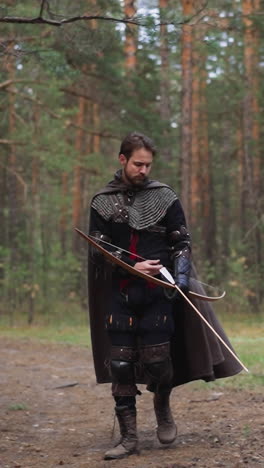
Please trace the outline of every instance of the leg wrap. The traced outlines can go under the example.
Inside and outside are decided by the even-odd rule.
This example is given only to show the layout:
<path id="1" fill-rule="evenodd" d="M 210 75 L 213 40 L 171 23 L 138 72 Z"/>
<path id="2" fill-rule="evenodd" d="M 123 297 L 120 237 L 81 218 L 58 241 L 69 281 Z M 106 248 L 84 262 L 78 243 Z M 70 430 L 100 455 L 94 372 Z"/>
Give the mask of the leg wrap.
<path id="1" fill-rule="evenodd" d="M 134 363 L 137 359 L 137 354 L 135 348 L 113 346 L 111 349 L 110 371 L 112 379 L 112 393 L 114 397 L 127 396 L 136 396 L 137 392 L 137 388 L 135 384 L 135 380 Z"/>
<path id="2" fill-rule="evenodd" d="M 140 358 L 142 362 L 144 367 L 145 373 L 148 383 L 148 389 L 151 391 L 156 391 L 157 389 L 161 389 L 170 388 L 170 385 L 173 374 L 173 370 L 170 353 L 170 342 L 160 344 L 156 345 L 145 346 L 140 349 Z"/>
<path id="3" fill-rule="evenodd" d="M 176 439 L 177 433 L 177 427 L 174 421 L 169 402 L 170 395 L 170 391 L 162 391 L 162 390 L 154 394 L 154 408 L 157 421 L 157 436 L 160 442 L 164 444 L 172 443 Z"/>
<path id="4" fill-rule="evenodd" d="M 130 408 L 130 409 L 125 406 L 116 408 L 116 413 L 120 428 L 121 439 L 117 445 L 113 448 L 107 451 L 105 455 L 105 459 L 117 459 L 124 458 L 132 454 L 137 452 L 137 444 L 138 438 L 137 438 L 136 415 L 136 408 Z"/>

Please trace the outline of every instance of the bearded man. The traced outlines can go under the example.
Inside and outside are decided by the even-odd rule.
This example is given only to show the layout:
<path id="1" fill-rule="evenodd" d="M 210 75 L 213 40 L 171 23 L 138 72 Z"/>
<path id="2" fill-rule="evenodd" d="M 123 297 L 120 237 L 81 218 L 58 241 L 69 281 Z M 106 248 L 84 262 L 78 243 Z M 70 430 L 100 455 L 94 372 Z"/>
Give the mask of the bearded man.
<path id="1" fill-rule="evenodd" d="M 129 273 L 118 266 L 110 265 L 95 248 L 89 248 L 89 306 L 93 351 L 96 374 L 98 383 L 112 382 L 112 393 L 115 403 L 115 410 L 119 424 L 121 438 L 117 445 L 106 452 L 105 459 L 118 459 L 137 452 L 136 398 L 139 393 L 136 383 L 146 383 L 148 391 L 153 392 L 154 409 L 157 421 L 157 437 L 161 444 L 171 444 L 176 439 L 177 429 L 170 407 L 170 395 L 173 387 L 197 379 L 209 381 L 241 372 L 241 367 L 206 328 L 184 300 L 178 290 L 171 298 L 163 287 Z M 191 242 L 182 206 L 174 190 L 168 185 L 148 179 L 156 150 L 151 138 L 136 132 L 130 134 L 122 141 L 119 154 L 121 169 L 117 171 L 113 180 L 94 196 L 91 202 L 89 233 L 105 248 L 139 272 L 159 278 L 161 269 L 165 267 L 170 270 L 179 289 L 188 295 L 191 266 Z M 203 312 L 228 344 L 228 340 L 210 306 L 202 305 Z"/>

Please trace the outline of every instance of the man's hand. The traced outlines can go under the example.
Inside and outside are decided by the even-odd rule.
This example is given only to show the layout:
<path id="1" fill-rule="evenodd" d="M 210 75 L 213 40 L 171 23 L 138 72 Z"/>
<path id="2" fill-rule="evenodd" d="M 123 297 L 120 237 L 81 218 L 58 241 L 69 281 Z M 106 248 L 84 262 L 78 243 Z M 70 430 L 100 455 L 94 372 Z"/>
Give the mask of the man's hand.
<path id="1" fill-rule="evenodd" d="M 137 262 L 134 266 L 135 269 L 149 275 L 154 276 L 159 274 L 160 270 L 163 266 L 163 265 L 158 262 L 160 262 L 159 258 L 158 260 L 145 260 L 141 262 Z"/>

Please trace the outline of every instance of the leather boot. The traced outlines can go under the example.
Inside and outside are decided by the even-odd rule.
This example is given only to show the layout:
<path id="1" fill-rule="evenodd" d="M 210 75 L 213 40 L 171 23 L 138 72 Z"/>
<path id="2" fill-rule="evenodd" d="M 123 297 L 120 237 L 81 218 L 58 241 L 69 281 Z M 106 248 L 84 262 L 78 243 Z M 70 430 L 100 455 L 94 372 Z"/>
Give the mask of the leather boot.
<path id="1" fill-rule="evenodd" d="M 176 439 L 177 433 L 177 427 L 174 421 L 169 404 L 169 399 L 171 391 L 156 392 L 154 395 L 154 408 L 157 421 L 157 436 L 161 444 L 168 444 L 172 443 Z"/>
<path id="2" fill-rule="evenodd" d="M 126 406 L 121 406 L 115 408 L 116 413 L 119 424 L 120 429 L 121 439 L 117 446 L 109 450 L 105 454 L 104 459 L 107 460 L 116 459 L 120 459 L 128 456 L 132 454 L 137 453 L 137 440 L 136 419 L 136 408 L 130 408 Z"/>

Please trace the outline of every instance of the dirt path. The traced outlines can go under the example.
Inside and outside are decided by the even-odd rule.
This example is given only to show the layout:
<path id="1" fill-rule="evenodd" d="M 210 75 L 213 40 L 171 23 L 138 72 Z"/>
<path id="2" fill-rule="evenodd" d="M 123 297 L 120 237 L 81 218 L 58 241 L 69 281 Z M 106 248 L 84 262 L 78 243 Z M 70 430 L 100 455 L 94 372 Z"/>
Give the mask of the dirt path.
<path id="1" fill-rule="evenodd" d="M 59 466 L 78 468 L 132 467 L 143 468 L 185 468 L 189 467 L 210 468 L 216 467 L 235 468 L 245 467 L 254 468 L 264 467 L 264 438 L 263 393 L 259 392 L 220 390 L 195 390 L 191 384 L 174 390 L 172 398 L 172 408 L 178 424 L 179 435 L 177 441 L 166 449 L 158 443 L 155 436 L 155 422 L 152 407 L 152 396 L 142 388 L 143 394 L 138 400 L 138 421 L 140 445 L 140 455 L 134 455 L 125 460 L 107 461 L 102 460 L 104 451 L 112 444 L 111 437 L 113 425 L 113 406 L 109 385 L 96 385 L 90 351 L 84 348 L 53 344 L 45 344 L 29 341 L 17 341 L 1 338 L 0 363 L 0 398 L 1 404 L 0 427 L 0 468 L 51 468 Z M 62 386 L 76 383 L 72 386 Z"/>

